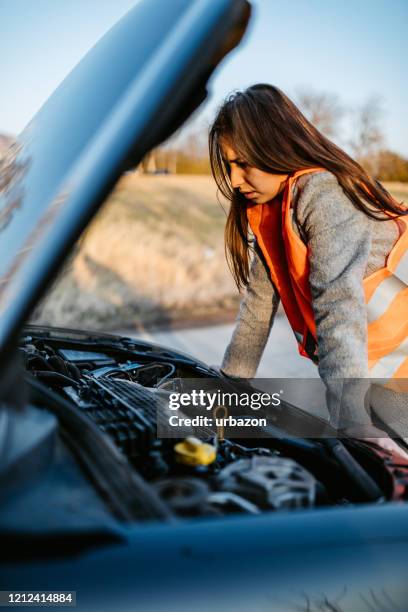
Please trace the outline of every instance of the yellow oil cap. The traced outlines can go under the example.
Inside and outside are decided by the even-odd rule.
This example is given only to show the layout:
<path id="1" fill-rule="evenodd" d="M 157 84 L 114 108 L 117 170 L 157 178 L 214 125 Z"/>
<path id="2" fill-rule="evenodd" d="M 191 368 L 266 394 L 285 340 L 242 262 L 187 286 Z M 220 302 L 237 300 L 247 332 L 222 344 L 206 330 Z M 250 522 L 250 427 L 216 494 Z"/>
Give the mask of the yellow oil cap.
<path id="1" fill-rule="evenodd" d="M 200 465 L 208 465 L 215 461 L 216 457 L 216 448 L 210 444 L 205 443 L 194 437 L 188 437 L 183 441 L 176 444 L 174 448 L 175 450 L 177 462 L 187 465 L 199 466 Z"/>

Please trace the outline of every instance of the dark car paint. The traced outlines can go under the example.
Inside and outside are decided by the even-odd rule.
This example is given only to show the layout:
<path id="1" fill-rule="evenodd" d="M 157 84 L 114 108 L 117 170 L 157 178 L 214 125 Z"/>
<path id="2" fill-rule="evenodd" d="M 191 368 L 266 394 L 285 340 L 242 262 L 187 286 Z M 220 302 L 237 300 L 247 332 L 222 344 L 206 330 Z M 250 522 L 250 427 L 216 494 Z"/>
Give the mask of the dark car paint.
<path id="1" fill-rule="evenodd" d="M 190 522 L 175 526 L 151 525 L 120 530 L 127 544 L 88 552 L 72 558 L 21 563 L 2 568 L 1 588 L 32 590 L 44 589 L 77 590 L 77 607 L 83 610 L 158 611 L 220 610 L 288 612 L 298 610 L 338 610 L 350 612 L 408 610 L 408 526 L 406 506 L 390 504 L 385 507 L 367 507 L 306 511 L 265 515 L 248 519 L 234 518 Z"/>

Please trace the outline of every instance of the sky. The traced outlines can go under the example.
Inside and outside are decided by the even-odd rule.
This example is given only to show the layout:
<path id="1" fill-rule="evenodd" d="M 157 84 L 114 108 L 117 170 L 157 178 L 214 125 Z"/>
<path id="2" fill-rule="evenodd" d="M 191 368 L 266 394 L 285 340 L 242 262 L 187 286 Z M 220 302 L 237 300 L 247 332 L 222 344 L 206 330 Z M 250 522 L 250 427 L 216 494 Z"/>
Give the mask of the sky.
<path id="1" fill-rule="evenodd" d="M 229 92 L 259 82 L 274 83 L 293 98 L 299 89 L 336 95 L 348 112 L 344 118 L 338 140 L 345 141 L 352 136 L 353 126 L 352 112 L 373 96 L 380 99 L 382 108 L 381 125 L 388 148 L 408 157 L 408 123 L 407 118 L 408 84 L 406 60 L 408 56 L 408 0 L 288 0 L 284 3 L 271 0 L 253 0 L 253 18 L 242 44 L 223 61 L 214 74 L 210 87 L 212 95 L 195 119 L 195 123 L 209 122 L 215 110 Z M 0 75 L 1 81 L 0 112 L 0 133 L 18 134 L 66 75 L 102 35 L 135 4 L 135 0 L 0 0 Z"/>

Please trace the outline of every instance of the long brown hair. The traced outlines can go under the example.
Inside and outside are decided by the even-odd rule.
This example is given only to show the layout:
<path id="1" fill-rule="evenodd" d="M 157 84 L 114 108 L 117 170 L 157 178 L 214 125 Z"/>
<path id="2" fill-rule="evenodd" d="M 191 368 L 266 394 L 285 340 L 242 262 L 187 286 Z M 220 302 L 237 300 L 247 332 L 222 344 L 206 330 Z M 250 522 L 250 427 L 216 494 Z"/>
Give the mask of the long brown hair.
<path id="1" fill-rule="evenodd" d="M 249 253 L 252 243 L 248 236 L 248 226 L 245 197 L 231 186 L 228 165 L 222 156 L 221 139 L 227 141 L 245 162 L 263 171 L 278 174 L 290 174 L 296 171 L 313 167 L 323 167 L 335 175 L 339 183 L 354 205 L 370 217 L 380 221 L 407 213 L 378 182 L 371 177 L 359 164 L 315 128 L 288 97 L 278 88 L 268 84 L 256 84 L 243 91 L 231 94 L 219 109 L 209 133 L 209 146 L 211 169 L 219 190 L 231 202 L 225 229 L 225 248 L 228 264 L 239 289 L 248 284 L 249 268 Z"/>

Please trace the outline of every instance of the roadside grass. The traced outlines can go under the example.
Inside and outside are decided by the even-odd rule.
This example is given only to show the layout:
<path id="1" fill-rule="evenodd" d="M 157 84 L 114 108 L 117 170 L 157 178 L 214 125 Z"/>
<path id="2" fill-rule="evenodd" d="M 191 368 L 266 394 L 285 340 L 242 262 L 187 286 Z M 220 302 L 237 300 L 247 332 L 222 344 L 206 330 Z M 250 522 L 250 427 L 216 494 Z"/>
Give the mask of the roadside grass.
<path id="1" fill-rule="evenodd" d="M 400 202 L 404 202 L 407 207 L 408 205 L 408 183 L 395 182 L 393 183 L 386 183 L 385 181 L 384 185 L 396 199 Z"/>
<path id="2" fill-rule="evenodd" d="M 227 203 L 217 201 L 216 188 L 212 178 L 204 175 L 176 175 L 154 176 L 126 174 L 119 182 L 115 189 L 80 240 L 64 268 L 31 318 L 32 322 L 80 328 L 112 330 L 120 328 L 140 329 L 157 325 L 192 324 L 200 320 L 233 318 L 239 303 L 239 295 L 225 260 L 223 238 L 226 217 Z M 408 184 L 386 184 L 397 199 L 408 201 Z"/>
<path id="3" fill-rule="evenodd" d="M 33 320 L 40 323 L 94 329 L 136 328 L 199 319 L 236 312 L 239 296 L 224 257 L 223 235 L 226 213 L 217 201 L 215 184 L 209 176 L 149 176 L 128 174 L 123 177 L 112 194 L 79 242 L 75 252 L 34 314 Z"/>

